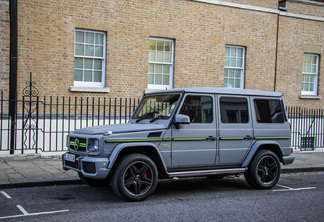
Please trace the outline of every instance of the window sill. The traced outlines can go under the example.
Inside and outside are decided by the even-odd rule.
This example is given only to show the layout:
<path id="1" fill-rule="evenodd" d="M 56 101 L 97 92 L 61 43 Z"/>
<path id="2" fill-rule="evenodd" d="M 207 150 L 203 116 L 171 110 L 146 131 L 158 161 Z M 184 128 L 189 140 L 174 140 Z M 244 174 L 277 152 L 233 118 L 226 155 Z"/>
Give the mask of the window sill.
<path id="1" fill-rule="evenodd" d="M 322 98 L 322 96 L 312 95 L 300 95 L 299 98 L 302 99 L 306 99 L 321 100 Z"/>
<path id="2" fill-rule="evenodd" d="M 70 86 L 70 92 L 85 92 L 102 93 L 110 93 L 110 88 L 104 87 L 88 87 L 74 86 Z"/>
<path id="3" fill-rule="evenodd" d="M 144 93 L 156 92 L 159 91 L 165 91 L 168 89 L 163 88 L 165 89 L 146 89 L 145 88 Z"/>

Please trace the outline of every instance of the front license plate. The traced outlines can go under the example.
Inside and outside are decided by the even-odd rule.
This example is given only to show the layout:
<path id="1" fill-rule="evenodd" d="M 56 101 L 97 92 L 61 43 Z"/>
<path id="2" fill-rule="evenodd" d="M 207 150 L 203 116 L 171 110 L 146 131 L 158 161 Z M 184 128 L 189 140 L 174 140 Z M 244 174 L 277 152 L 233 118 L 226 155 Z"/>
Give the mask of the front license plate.
<path id="1" fill-rule="evenodd" d="M 65 156 L 65 160 L 72 162 L 75 162 L 75 155 L 71 154 L 66 154 Z"/>

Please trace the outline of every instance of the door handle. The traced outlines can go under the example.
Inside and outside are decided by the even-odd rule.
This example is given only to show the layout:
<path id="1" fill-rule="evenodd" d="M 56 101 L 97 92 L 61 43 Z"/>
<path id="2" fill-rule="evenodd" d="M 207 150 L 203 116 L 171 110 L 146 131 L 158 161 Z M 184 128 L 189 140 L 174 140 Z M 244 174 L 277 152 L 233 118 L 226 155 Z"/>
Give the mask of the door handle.
<path id="1" fill-rule="evenodd" d="M 250 135 L 246 135 L 244 138 L 244 140 L 252 140 L 252 137 Z"/>
<path id="2" fill-rule="evenodd" d="M 212 136 L 208 136 L 206 139 L 211 141 L 215 141 L 216 139 L 216 138 Z"/>

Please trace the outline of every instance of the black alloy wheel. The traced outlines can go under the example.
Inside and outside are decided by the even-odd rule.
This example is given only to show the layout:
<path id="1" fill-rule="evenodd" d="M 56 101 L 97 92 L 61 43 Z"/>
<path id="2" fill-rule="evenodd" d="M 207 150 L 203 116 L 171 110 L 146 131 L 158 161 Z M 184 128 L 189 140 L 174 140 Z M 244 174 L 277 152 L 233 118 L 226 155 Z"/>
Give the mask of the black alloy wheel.
<path id="1" fill-rule="evenodd" d="M 253 187 L 259 189 L 269 189 L 276 185 L 280 177 L 280 163 L 278 158 L 272 151 L 266 150 L 261 150 L 256 153 L 256 154 L 249 166 L 248 170 L 245 174 L 246 181 Z"/>
<path id="2" fill-rule="evenodd" d="M 111 186 L 114 192 L 118 195 L 130 201 L 140 201 L 145 199 L 151 195 L 154 191 L 157 185 L 158 178 L 158 174 L 156 166 L 152 160 L 148 157 L 144 155 L 140 154 L 132 154 L 124 157 L 117 167 L 113 174 Z"/>

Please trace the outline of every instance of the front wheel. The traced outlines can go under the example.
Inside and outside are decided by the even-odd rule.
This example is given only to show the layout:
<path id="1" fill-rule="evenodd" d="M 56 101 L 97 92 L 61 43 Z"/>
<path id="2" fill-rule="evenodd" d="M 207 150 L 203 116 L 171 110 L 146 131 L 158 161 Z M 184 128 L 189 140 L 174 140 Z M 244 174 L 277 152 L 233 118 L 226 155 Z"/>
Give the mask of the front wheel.
<path id="1" fill-rule="evenodd" d="M 261 150 L 256 153 L 256 154 L 249 166 L 248 170 L 245 174 L 246 181 L 253 187 L 259 189 L 269 189 L 276 185 L 280 177 L 280 162 L 278 158 L 272 151 L 266 150 Z"/>
<path id="2" fill-rule="evenodd" d="M 158 179 L 158 173 L 157 168 L 153 161 L 148 157 L 144 155 L 140 154 L 131 154 L 126 156 L 121 160 L 116 168 L 113 173 L 111 182 L 111 186 L 114 192 L 118 195 L 124 198 L 129 201 L 140 201 L 144 200 L 151 195 L 154 191 L 157 185 Z"/>

